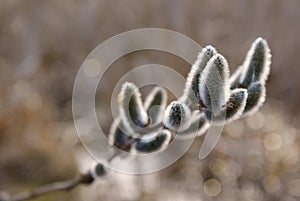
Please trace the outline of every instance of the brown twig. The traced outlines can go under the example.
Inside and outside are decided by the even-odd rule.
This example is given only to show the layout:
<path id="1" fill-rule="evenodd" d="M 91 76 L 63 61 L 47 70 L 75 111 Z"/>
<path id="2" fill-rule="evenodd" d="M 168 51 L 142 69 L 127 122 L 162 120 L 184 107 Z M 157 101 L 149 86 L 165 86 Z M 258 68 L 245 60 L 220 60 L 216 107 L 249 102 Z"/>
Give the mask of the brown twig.
<path id="1" fill-rule="evenodd" d="M 63 181 L 51 183 L 43 186 L 41 186 L 35 189 L 17 194 L 13 196 L 9 199 L 6 201 L 23 201 L 31 199 L 51 192 L 64 190 L 68 191 L 71 190 L 80 184 L 87 184 L 85 185 L 91 184 L 94 180 L 89 171 L 89 173 L 75 176 L 74 178 Z"/>

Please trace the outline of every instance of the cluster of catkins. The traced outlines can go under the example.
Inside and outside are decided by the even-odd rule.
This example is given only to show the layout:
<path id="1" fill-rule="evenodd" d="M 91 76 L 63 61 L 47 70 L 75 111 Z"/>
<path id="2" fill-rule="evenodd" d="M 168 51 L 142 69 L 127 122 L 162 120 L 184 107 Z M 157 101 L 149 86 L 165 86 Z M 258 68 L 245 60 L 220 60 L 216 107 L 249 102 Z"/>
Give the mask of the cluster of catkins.
<path id="1" fill-rule="evenodd" d="M 119 116 L 112 124 L 109 135 L 109 140 L 110 144 L 122 150 L 134 153 L 147 153 L 165 149 L 174 137 L 181 139 L 187 139 L 204 134 L 211 125 L 225 125 L 241 117 L 249 115 L 258 110 L 264 101 L 266 92 L 265 85 L 270 70 L 271 58 L 270 50 L 266 41 L 262 38 L 258 38 L 253 43 L 243 64 L 230 76 L 228 64 L 225 58 L 217 52 L 215 48 L 211 46 L 207 46 L 201 50 L 188 75 L 183 94 L 177 101 L 173 101 L 167 107 L 167 94 L 165 89 L 161 87 L 155 87 L 146 98 L 143 104 L 139 89 L 132 83 L 124 83 L 118 97 L 119 107 Z"/>

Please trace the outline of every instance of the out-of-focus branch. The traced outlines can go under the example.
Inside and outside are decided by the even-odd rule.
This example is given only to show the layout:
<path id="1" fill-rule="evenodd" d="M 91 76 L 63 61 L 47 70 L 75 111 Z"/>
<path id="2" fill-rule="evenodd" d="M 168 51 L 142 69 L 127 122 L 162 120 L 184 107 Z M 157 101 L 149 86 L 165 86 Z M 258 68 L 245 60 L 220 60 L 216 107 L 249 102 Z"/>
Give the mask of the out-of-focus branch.
<path id="1" fill-rule="evenodd" d="M 31 199 L 48 193 L 56 191 L 64 191 L 62 190 L 68 191 L 72 190 L 72 189 L 81 184 L 89 185 L 89 184 L 93 183 L 94 179 L 90 172 L 89 173 L 75 176 L 75 177 L 64 181 L 56 182 L 51 183 L 43 186 L 38 187 L 35 189 L 24 192 L 22 192 L 13 196 L 9 198 L 4 198 L 3 197 L 4 201 L 23 201 Z M 1 197 L 0 200 L 2 201 Z"/>

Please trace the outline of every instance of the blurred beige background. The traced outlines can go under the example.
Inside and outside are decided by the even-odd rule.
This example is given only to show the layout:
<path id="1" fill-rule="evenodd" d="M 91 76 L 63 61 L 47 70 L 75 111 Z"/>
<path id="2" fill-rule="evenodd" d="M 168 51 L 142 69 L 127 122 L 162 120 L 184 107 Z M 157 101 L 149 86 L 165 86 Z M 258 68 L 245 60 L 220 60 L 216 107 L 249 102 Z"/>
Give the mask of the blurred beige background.
<path id="1" fill-rule="evenodd" d="M 125 179 L 125 184 L 132 182 L 139 187 L 127 191 L 135 192 L 133 197 L 126 197 L 120 192 L 113 196 L 111 192 L 93 190 L 99 192 L 94 196 L 106 200 L 173 200 L 171 194 L 176 195 L 179 200 L 286 200 L 291 201 L 300 199 L 299 143 L 300 95 L 299 69 L 300 36 L 300 0 L 233 0 L 223 1 L 219 0 L 201 1 L 194 0 L 180 1 L 173 0 L 157 1 L 115 0 L 111 1 L 77 0 L 71 1 L 1 0 L 0 5 L 0 164 L 0 190 L 16 192 L 44 183 L 71 177 L 77 169 L 74 151 L 79 145 L 73 125 L 71 108 L 72 90 L 76 74 L 85 57 L 100 43 L 117 34 L 134 29 L 151 27 L 168 29 L 182 33 L 203 46 L 211 44 L 228 59 L 232 71 L 243 61 L 252 41 L 259 36 L 266 38 L 272 50 L 272 69 L 267 88 L 268 97 L 267 103 L 256 117 L 240 121 L 225 130 L 225 137 L 211 157 L 203 161 L 196 161 L 197 150 L 202 139 L 195 142 L 195 148 L 186 157 L 170 168 L 162 172 L 160 176 Z M 115 62 L 100 84 L 97 93 L 97 99 L 108 103 L 114 86 L 120 77 L 135 66 L 151 63 L 156 63 L 171 66 L 185 77 L 190 69 L 188 64 L 172 55 L 154 51 L 146 51 L 129 54 Z M 60 193 L 44 197 L 43 200 L 81 200 L 76 195 L 81 193 L 77 190 L 70 194 Z M 124 180 L 112 179 L 100 184 L 102 189 L 109 189 L 110 185 L 120 190 L 122 186 L 120 182 Z M 219 169 L 231 167 L 240 169 L 236 175 L 222 176 Z M 102 126 L 108 130 L 111 117 L 104 117 L 100 116 Z M 177 187 L 165 189 L 164 185 L 174 184 L 173 180 L 179 182 Z M 182 184 L 187 190 L 176 191 Z M 252 157 L 250 150 L 259 150 Z M 234 151 L 244 154 L 235 156 Z M 261 164 L 257 167 L 251 168 L 254 164 Z M 82 200 L 92 200 L 83 196 Z M 290 168 L 286 172 L 284 167 Z M 157 184 L 163 187 L 156 188 Z"/>

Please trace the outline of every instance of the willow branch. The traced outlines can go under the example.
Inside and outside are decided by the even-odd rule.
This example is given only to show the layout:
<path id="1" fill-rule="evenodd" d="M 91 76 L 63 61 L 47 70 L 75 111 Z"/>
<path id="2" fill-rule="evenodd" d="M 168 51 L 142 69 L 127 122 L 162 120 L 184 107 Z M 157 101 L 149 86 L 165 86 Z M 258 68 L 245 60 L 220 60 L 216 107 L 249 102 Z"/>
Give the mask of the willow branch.
<path id="1" fill-rule="evenodd" d="M 74 178 L 63 181 L 51 183 L 37 188 L 29 191 L 24 192 L 17 194 L 9 199 L 8 201 L 23 201 L 31 199 L 48 193 L 56 191 L 64 191 L 62 190 L 69 191 L 71 190 L 80 184 L 87 184 L 85 185 L 91 184 L 94 180 L 89 171 L 89 173 L 75 176 Z"/>

